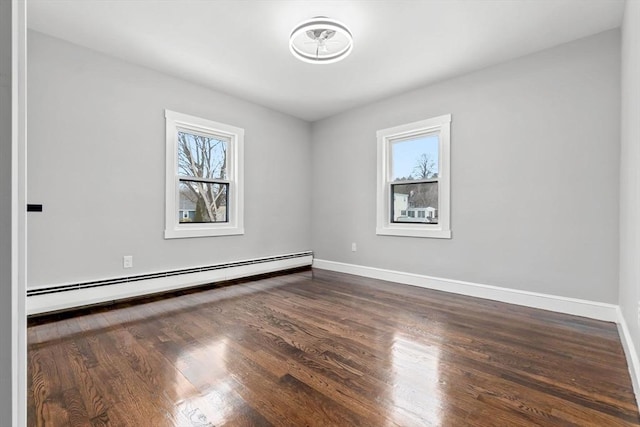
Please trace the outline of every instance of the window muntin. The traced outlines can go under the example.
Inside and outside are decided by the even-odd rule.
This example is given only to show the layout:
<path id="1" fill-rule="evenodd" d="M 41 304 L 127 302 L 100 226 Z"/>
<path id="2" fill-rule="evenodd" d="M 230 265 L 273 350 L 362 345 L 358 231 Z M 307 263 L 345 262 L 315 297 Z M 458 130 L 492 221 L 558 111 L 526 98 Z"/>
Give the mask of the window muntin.
<path id="1" fill-rule="evenodd" d="M 227 156 L 229 145 L 229 138 L 219 135 L 202 133 L 187 129 L 177 128 L 177 145 L 179 192 L 179 213 L 178 217 L 180 223 L 190 223 L 227 222 L 228 197 L 229 193 L 228 188 L 227 171 L 228 167 Z M 184 212 L 188 212 L 186 218 Z"/>
<path id="2" fill-rule="evenodd" d="M 166 212 L 165 238 L 196 237 L 239 234 L 243 234 L 243 201 L 242 166 L 244 133 L 243 129 L 187 115 L 166 110 L 167 159 Z"/>
<path id="3" fill-rule="evenodd" d="M 439 132 L 414 135 L 407 138 L 394 139 L 389 141 L 390 158 L 389 177 L 391 184 L 391 223 L 424 223 L 437 224 L 439 152 Z M 427 217 L 426 210 L 432 212 L 431 216 Z"/>
<path id="4" fill-rule="evenodd" d="M 378 131 L 378 185 L 377 234 L 422 237 L 449 238 L 451 234 L 449 223 L 449 159 L 450 115 L 447 115 Z"/>

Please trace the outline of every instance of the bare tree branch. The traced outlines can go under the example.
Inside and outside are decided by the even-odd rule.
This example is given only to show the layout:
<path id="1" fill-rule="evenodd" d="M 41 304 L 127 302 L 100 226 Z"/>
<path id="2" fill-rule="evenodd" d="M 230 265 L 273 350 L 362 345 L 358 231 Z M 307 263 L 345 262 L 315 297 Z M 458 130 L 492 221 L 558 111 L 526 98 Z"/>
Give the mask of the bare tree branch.
<path id="1" fill-rule="evenodd" d="M 414 174 L 416 174 L 418 179 L 424 179 L 433 178 L 437 176 L 435 163 L 427 153 L 422 153 L 416 160 L 416 164 L 413 170 Z"/>
<path id="2" fill-rule="evenodd" d="M 191 176 L 195 178 L 214 179 L 226 179 L 227 144 L 224 140 L 182 132 L 178 132 L 178 166 L 181 175 Z M 217 221 L 219 208 L 227 203 L 226 190 L 226 185 L 195 181 L 183 181 L 186 185 L 188 192 L 182 194 L 196 205 L 195 221 Z"/>

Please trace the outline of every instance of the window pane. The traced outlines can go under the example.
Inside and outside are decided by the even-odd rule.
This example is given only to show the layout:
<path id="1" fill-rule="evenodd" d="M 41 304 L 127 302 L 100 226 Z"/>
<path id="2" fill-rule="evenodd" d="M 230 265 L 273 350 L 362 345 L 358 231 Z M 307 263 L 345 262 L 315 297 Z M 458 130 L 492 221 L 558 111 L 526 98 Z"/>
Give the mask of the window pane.
<path id="1" fill-rule="evenodd" d="M 392 222 L 427 223 L 438 224 L 438 181 L 434 182 L 410 184 L 391 184 L 392 202 Z"/>
<path id="2" fill-rule="evenodd" d="M 181 180 L 179 186 L 179 196 L 178 217 L 180 223 L 197 223 L 228 222 L 227 208 L 228 204 L 228 184 L 212 183 L 185 180 Z"/>
<path id="3" fill-rule="evenodd" d="M 391 142 L 391 163 L 390 167 L 391 177 L 391 181 L 409 180 L 437 178 L 439 158 L 438 159 L 439 139 L 439 135 L 433 133 L 415 137 L 410 139 L 404 139 Z"/>
<path id="4" fill-rule="evenodd" d="M 189 176 L 210 179 L 227 179 L 227 159 L 228 139 L 221 137 L 217 137 L 212 135 L 206 136 L 197 133 L 179 129 L 177 134 L 178 138 L 178 175 Z"/>

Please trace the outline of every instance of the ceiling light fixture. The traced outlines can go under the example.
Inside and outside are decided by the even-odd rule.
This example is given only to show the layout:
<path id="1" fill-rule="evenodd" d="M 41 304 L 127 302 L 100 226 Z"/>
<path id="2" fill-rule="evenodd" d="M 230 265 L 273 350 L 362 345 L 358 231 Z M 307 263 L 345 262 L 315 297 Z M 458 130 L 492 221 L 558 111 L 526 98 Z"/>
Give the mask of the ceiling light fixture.
<path id="1" fill-rule="evenodd" d="M 353 45 L 352 35 L 348 28 L 343 24 L 333 19 L 325 17 L 315 17 L 301 23 L 293 29 L 290 36 L 289 47 L 293 55 L 299 59 L 305 62 L 317 64 L 325 64 L 334 63 L 347 57 L 351 52 Z"/>

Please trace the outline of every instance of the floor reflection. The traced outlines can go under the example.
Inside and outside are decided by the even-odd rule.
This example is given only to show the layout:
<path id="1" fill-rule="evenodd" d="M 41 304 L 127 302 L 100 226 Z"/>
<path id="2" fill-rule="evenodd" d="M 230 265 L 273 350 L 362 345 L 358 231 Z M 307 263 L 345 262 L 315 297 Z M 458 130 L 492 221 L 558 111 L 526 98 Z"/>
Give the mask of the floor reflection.
<path id="1" fill-rule="evenodd" d="M 225 361 L 229 355 L 228 342 L 227 338 L 221 338 L 204 345 L 195 346 L 182 352 L 175 362 L 178 369 L 178 375 L 186 375 L 187 379 L 200 390 L 204 390 L 195 396 L 187 398 L 176 406 L 176 410 L 182 416 L 187 418 L 193 426 L 223 425 L 237 409 L 231 402 L 234 400 L 233 379 L 229 377 Z M 198 369 L 206 370 L 206 375 L 200 375 L 194 371 Z M 207 378 L 206 383 L 202 383 L 204 378 Z"/>
<path id="2" fill-rule="evenodd" d="M 142 303 L 88 310 L 83 314 L 31 322 L 29 329 L 29 425 L 72 426 L 103 425 L 138 427 L 244 425 L 311 426 L 382 426 L 549 425 L 550 419 L 558 425 L 640 425 L 637 411 L 615 325 L 525 309 L 488 302 L 331 273 L 303 272 L 199 292 L 186 292 L 174 298 L 151 298 Z"/>
<path id="3" fill-rule="evenodd" d="M 440 349 L 436 346 L 424 344 L 402 334 L 394 334 L 391 352 L 393 383 L 392 395 L 394 412 L 393 417 L 394 421 L 401 425 L 408 425 L 416 422 L 416 418 L 424 421 L 425 425 L 441 426 L 443 407 L 439 367 L 440 355 Z"/>

